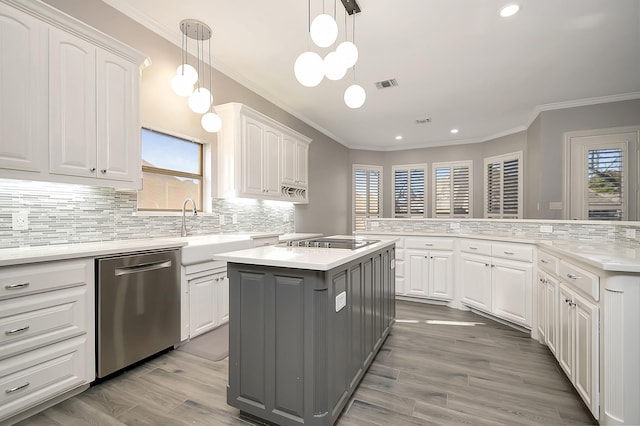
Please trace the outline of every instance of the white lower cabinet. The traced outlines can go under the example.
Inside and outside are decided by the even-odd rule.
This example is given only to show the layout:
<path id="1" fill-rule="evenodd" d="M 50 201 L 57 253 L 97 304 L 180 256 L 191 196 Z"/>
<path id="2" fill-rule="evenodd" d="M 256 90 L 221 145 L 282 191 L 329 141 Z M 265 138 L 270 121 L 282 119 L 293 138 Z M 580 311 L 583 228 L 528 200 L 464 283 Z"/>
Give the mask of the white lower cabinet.
<path id="1" fill-rule="evenodd" d="M 95 379 L 95 316 L 94 259 L 45 262 L 0 268 L 0 423 L 63 394 L 88 385 Z"/>
<path id="2" fill-rule="evenodd" d="M 558 303 L 559 311 L 559 338 L 557 352 L 559 364 L 593 414 L 595 418 L 599 419 L 599 397 L 598 393 L 599 373 L 599 310 L 597 305 L 589 301 L 561 282 L 559 289 L 559 299 Z"/>
<path id="3" fill-rule="evenodd" d="M 189 302 L 189 332 L 188 337 L 192 338 L 211 330 L 227 322 L 229 313 L 228 303 L 229 283 L 226 273 L 226 266 L 208 271 L 188 280 Z"/>
<path id="4" fill-rule="evenodd" d="M 539 305 L 544 306 L 545 315 L 544 319 L 545 329 L 545 342 L 553 354 L 557 356 L 558 326 L 558 298 L 559 284 L 557 280 L 551 277 L 547 276 L 545 284 L 545 294 L 544 299 L 538 299 Z"/>
<path id="5" fill-rule="evenodd" d="M 403 295 L 417 297 L 444 300 L 453 300 L 454 242 L 449 238 L 404 237 L 404 243 L 405 249 L 402 255 L 404 263 Z"/>
<path id="6" fill-rule="evenodd" d="M 494 243 L 483 241 L 463 240 L 461 244 L 459 285 L 461 293 L 461 301 L 466 305 L 492 314 L 498 317 L 528 328 L 532 327 L 533 309 L 533 247 L 522 244 L 514 244 Z"/>

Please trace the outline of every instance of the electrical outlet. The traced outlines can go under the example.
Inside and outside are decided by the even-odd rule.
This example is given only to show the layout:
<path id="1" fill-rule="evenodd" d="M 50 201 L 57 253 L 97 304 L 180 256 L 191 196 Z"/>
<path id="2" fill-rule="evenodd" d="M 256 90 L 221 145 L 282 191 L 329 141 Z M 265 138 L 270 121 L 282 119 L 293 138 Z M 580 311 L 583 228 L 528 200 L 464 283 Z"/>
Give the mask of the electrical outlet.
<path id="1" fill-rule="evenodd" d="M 635 239 L 636 237 L 636 229 L 632 228 L 628 229 L 626 229 L 626 238 Z"/>
<path id="2" fill-rule="evenodd" d="M 237 214 L 234 213 L 232 216 L 232 224 L 236 224 L 238 223 L 238 219 Z"/>
<path id="3" fill-rule="evenodd" d="M 219 225 L 225 225 L 225 219 L 224 215 L 220 215 L 219 218 Z"/>
<path id="4" fill-rule="evenodd" d="M 460 229 L 460 223 L 458 222 L 451 222 L 450 225 L 450 229 L 455 230 Z"/>
<path id="5" fill-rule="evenodd" d="M 542 233 L 553 233 L 553 226 L 551 225 L 541 225 L 539 229 L 539 232 Z"/>
<path id="6" fill-rule="evenodd" d="M 288 213 L 284 213 L 283 216 L 283 220 L 284 222 L 288 222 L 289 220 L 289 215 Z"/>
<path id="7" fill-rule="evenodd" d="M 15 212 L 17 213 L 12 213 L 12 229 L 15 230 L 28 230 L 28 213 L 26 212 Z"/>

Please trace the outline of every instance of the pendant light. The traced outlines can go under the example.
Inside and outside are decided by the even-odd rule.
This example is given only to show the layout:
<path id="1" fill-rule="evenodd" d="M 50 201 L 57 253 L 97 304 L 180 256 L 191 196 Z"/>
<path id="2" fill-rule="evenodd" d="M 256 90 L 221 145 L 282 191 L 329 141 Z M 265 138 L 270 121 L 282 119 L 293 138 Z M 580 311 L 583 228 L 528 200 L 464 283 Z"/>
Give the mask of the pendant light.
<path id="1" fill-rule="evenodd" d="M 322 57 L 316 53 L 309 50 L 299 55 L 294 64 L 294 73 L 299 83 L 306 87 L 314 87 L 318 85 L 324 77 L 324 65 Z M 310 0 L 308 0 L 308 26 L 309 38 L 311 25 L 310 22 Z"/>
<path id="2" fill-rule="evenodd" d="M 324 59 L 324 73 L 326 77 L 330 80 L 340 80 L 346 75 L 347 69 L 344 65 L 344 62 L 336 51 L 332 51 L 327 54 Z M 334 19 L 336 14 L 336 6 L 337 0 L 334 0 Z M 346 26 L 345 29 L 346 32 Z"/>
<path id="3" fill-rule="evenodd" d="M 354 42 L 346 40 L 341 42 L 336 49 L 336 51 L 340 57 L 346 69 L 353 67 L 356 63 L 358 59 L 358 50 Z M 353 15 L 354 26 L 353 24 L 352 28 L 353 31 L 352 38 L 355 42 L 355 12 Z M 347 29 L 347 14 L 345 9 L 345 39 L 346 39 Z"/>
<path id="4" fill-rule="evenodd" d="M 211 28 L 202 22 L 194 19 L 187 19 L 180 22 L 180 29 L 182 33 L 181 58 L 181 64 L 171 82 L 172 89 L 180 96 L 188 96 L 187 104 L 192 111 L 199 114 L 204 114 L 201 119 L 201 124 L 207 132 L 217 132 L 221 127 L 221 118 L 213 112 L 213 97 L 211 92 L 212 84 Z M 196 41 L 196 68 L 187 63 L 188 57 L 188 42 L 190 38 Z M 204 55 L 204 44 L 207 40 L 209 59 L 208 63 L 209 75 L 208 89 L 205 84 L 206 70 Z"/>
<path id="5" fill-rule="evenodd" d="M 335 43 L 338 33 L 338 27 L 334 18 L 324 12 L 324 0 L 323 1 L 323 13 L 314 18 L 310 26 L 310 34 L 311 38 L 316 45 L 320 47 L 328 47 Z"/>
<path id="6" fill-rule="evenodd" d="M 354 83 L 345 90 L 344 97 L 345 104 L 350 108 L 354 109 L 359 108 L 363 105 L 366 99 L 366 93 L 364 89 L 359 85 L 355 83 L 355 64 L 353 68 Z M 353 39 L 355 43 L 355 15 L 354 13 L 353 26 Z"/>

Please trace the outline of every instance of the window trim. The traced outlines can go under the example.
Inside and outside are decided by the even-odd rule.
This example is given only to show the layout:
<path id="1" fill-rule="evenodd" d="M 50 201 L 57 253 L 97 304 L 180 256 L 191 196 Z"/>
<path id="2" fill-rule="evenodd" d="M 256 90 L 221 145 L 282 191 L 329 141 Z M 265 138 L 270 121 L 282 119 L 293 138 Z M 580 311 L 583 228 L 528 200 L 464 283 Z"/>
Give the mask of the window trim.
<path id="1" fill-rule="evenodd" d="M 473 160 L 461 160 L 459 161 L 453 161 L 432 163 L 432 205 L 431 218 L 472 218 L 473 216 L 474 180 L 473 169 Z M 437 198 L 436 189 L 436 169 L 447 167 L 451 169 L 455 167 L 459 167 L 461 166 L 467 166 L 469 170 L 469 183 L 468 187 L 469 197 L 469 210 L 468 214 L 462 215 L 454 213 L 454 200 L 453 195 L 451 198 L 450 215 L 446 216 L 436 214 L 436 202 Z"/>
<path id="2" fill-rule="evenodd" d="M 161 175 L 181 177 L 191 179 L 201 179 L 201 189 L 200 200 L 196 200 L 197 207 L 197 211 L 203 213 L 212 213 L 212 197 L 211 193 L 212 185 L 212 168 L 210 164 L 212 156 L 212 150 L 210 144 L 193 137 L 184 135 L 177 132 L 155 128 L 151 126 L 142 125 L 140 133 L 140 143 L 142 146 L 142 132 L 144 130 L 165 135 L 171 137 L 200 145 L 199 154 L 199 164 L 200 174 L 196 174 L 192 173 L 149 166 L 141 165 L 141 174 L 147 172 Z M 163 209 L 139 209 L 136 199 L 136 212 L 133 214 L 154 215 L 163 215 L 172 216 L 182 211 L 174 209 L 169 210 Z"/>
<path id="3" fill-rule="evenodd" d="M 416 163 L 418 164 L 394 165 L 392 167 L 392 179 L 391 188 L 392 192 L 391 203 L 391 209 L 392 217 L 405 218 L 409 218 L 420 217 L 424 218 L 428 217 L 427 212 L 428 212 L 427 205 L 428 194 L 426 188 L 428 188 L 428 163 Z M 423 206 L 423 215 L 415 214 L 411 214 L 410 210 L 411 204 L 408 199 L 408 214 L 405 216 L 396 216 L 395 202 L 396 198 L 395 194 L 396 188 L 395 182 L 396 170 L 406 170 L 409 172 L 408 177 L 410 183 L 410 170 L 422 169 L 424 174 L 424 189 L 425 187 Z"/>
<path id="4" fill-rule="evenodd" d="M 504 194 L 501 190 L 500 197 L 500 214 L 490 214 L 487 209 L 488 197 L 487 166 L 489 163 L 500 162 L 503 166 L 506 161 L 518 160 L 518 202 L 517 204 L 518 212 L 515 218 L 511 217 L 507 217 L 507 219 L 522 219 L 523 215 L 523 201 L 524 197 L 523 190 L 523 179 L 524 173 L 523 150 L 515 152 L 484 158 L 483 177 L 483 212 L 484 218 L 495 219 L 505 219 L 503 208 L 504 206 Z M 500 182 L 500 187 L 502 188 L 505 180 L 502 178 Z M 503 171 L 504 167 L 500 170 Z M 505 175 L 501 174 L 502 177 Z"/>
<path id="5" fill-rule="evenodd" d="M 384 177 L 383 166 L 371 165 L 356 164 L 352 164 L 352 171 L 351 175 L 352 179 L 352 186 L 351 184 L 352 192 L 352 215 L 351 213 L 352 221 L 352 233 L 356 233 L 356 178 L 355 171 L 361 169 L 371 171 L 378 171 L 380 176 L 379 181 L 379 199 L 378 206 L 380 214 L 379 213 L 379 218 L 384 217 L 383 206 L 383 197 Z"/>
<path id="6" fill-rule="evenodd" d="M 627 197 L 631 196 L 629 191 L 632 186 L 640 188 L 640 126 L 624 126 L 620 127 L 616 127 L 564 132 L 563 168 L 562 209 L 562 218 L 565 220 L 571 220 L 571 139 L 576 138 L 594 136 L 602 136 L 611 135 L 619 133 L 633 133 L 636 139 L 627 145 L 627 156 L 629 162 L 634 162 L 635 170 L 632 170 L 631 164 L 627 162 L 628 186 Z M 627 218 L 634 214 L 640 219 L 640 194 L 636 194 L 635 202 L 628 197 L 626 201 L 627 209 Z M 629 220 L 624 218 L 623 222 Z M 613 222 L 620 223 L 618 220 Z"/>

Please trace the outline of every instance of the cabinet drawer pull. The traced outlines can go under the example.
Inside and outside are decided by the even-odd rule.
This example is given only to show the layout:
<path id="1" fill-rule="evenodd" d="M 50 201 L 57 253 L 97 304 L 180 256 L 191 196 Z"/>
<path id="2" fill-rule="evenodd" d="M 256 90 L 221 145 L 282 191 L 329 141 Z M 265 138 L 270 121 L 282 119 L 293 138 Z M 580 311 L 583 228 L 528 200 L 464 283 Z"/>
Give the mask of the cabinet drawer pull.
<path id="1" fill-rule="evenodd" d="M 477 250 L 478 248 L 473 246 L 469 246 L 469 249 L 472 250 Z"/>
<path id="2" fill-rule="evenodd" d="M 430 247 L 434 245 L 431 243 L 425 243 L 424 245 Z"/>
<path id="3" fill-rule="evenodd" d="M 568 303 L 570 307 L 572 307 L 576 306 L 576 303 L 571 301 L 568 302 Z"/>
<path id="4" fill-rule="evenodd" d="M 107 170 L 105 169 L 101 169 L 101 173 L 104 174 L 106 174 Z"/>
<path id="5" fill-rule="evenodd" d="M 545 264 L 549 264 L 551 262 L 545 259 L 540 259 L 541 263 Z"/>
<path id="6" fill-rule="evenodd" d="M 10 394 L 21 390 L 27 388 L 30 384 L 31 383 L 27 382 L 26 383 L 20 386 L 9 389 L 6 389 L 5 392 L 6 394 Z"/>
<path id="7" fill-rule="evenodd" d="M 26 331 L 31 327 L 28 325 L 25 326 L 20 328 L 19 328 L 11 330 L 5 331 L 5 335 L 11 335 Z"/>
<path id="8" fill-rule="evenodd" d="M 17 289 L 24 288 L 28 287 L 30 284 L 29 282 L 23 282 L 25 283 L 21 283 L 5 285 L 5 289 L 9 290 L 13 290 Z"/>
<path id="9" fill-rule="evenodd" d="M 570 299 L 566 299 L 565 297 L 565 303 L 570 303 L 573 301 Z"/>
<path id="10" fill-rule="evenodd" d="M 580 278 L 582 278 L 578 276 L 570 273 L 567 273 L 566 276 L 570 279 L 575 280 Z"/>
<path id="11" fill-rule="evenodd" d="M 504 254 L 507 255 L 513 255 L 516 253 L 512 252 L 504 251 Z"/>

